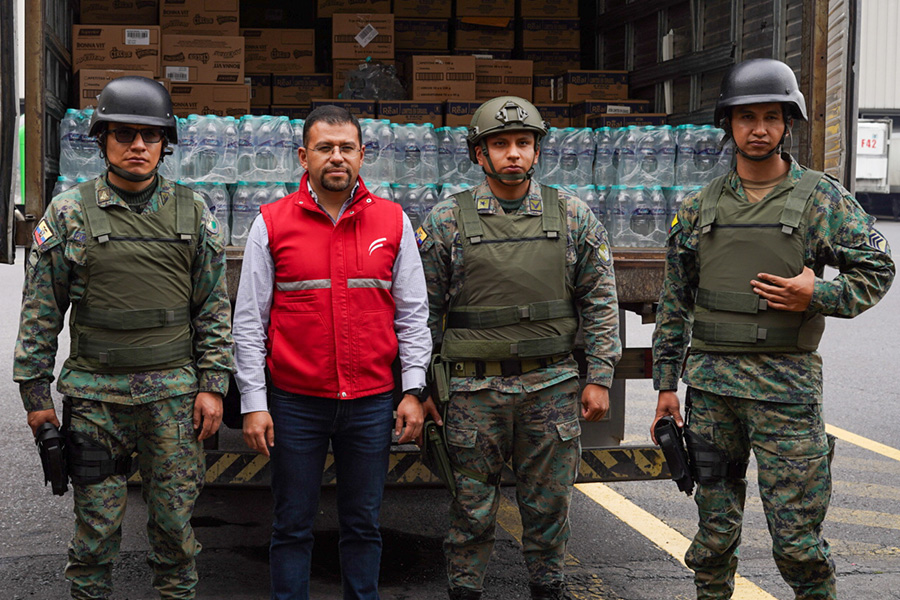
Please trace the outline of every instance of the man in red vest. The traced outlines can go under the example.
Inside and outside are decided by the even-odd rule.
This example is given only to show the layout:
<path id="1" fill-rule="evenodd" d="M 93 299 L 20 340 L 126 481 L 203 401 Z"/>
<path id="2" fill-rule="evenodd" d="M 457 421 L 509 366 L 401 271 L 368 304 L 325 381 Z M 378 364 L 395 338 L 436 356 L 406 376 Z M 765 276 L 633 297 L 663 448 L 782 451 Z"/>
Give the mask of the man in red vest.
<path id="1" fill-rule="evenodd" d="M 359 122 L 343 108 L 328 106 L 313 110 L 305 122 L 299 160 L 306 171 L 298 191 L 262 208 L 249 233 L 235 312 L 237 378 L 241 394 L 244 438 L 249 447 L 271 457 L 274 522 L 270 551 L 271 599 L 308 599 L 312 531 L 326 455 L 331 442 L 336 467 L 342 579 L 345 599 L 376 600 L 382 542 L 378 519 L 387 472 L 392 428 L 402 444 L 419 437 L 424 419 L 425 373 L 431 350 L 425 282 L 411 223 L 398 204 L 371 195 L 358 175 L 364 153 Z M 394 419 L 392 362 L 399 354 L 404 394 Z"/>

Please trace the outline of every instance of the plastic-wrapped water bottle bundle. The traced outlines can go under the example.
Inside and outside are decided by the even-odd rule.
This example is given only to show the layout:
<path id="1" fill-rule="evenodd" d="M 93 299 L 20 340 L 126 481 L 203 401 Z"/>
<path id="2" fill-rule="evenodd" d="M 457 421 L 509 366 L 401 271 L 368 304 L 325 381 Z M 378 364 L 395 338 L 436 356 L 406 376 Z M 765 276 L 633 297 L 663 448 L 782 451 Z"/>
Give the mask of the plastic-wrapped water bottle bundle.
<path id="1" fill-rule="evenodd" d="M 91 179 L 102 173 L 105 168 L 105 162 L 100 155 L 96 138 L 89 136 L 90 124 L 93 109 L 77 110 L 68 108 L 60 124 L 60 174 L 72 180 L 79 178 Z"/>
<path id="2" fill-rule="evenodd" d="M 731 140 L 723 145 L 724 131 L 709 125 L 698 126 L 694 125 L 680 125 L 675 130 L 675 134 L 677 147 L 675 184 L 687 186 L 696 185 L 705 185 L 718 176 L 726 174 L 730 168 L 733 160 L 733 146 Z"/>
<path id="3" fill-rule="evenodd" d="M 206 182 L 198 182 L 186 184 L 196 192 L 203 196 L 210 211 L 216 219 L 226 242 L 230 244 L 231 202 L 231 196 L 225 183 L 219 182 L 212 183 Z"/>
<path id="4" fill-rule="evenodd" d="M 279 182 L 253 182 L 239 181 L 234 188 L 231 199 L 231 244 L 237 246 L 245 246 L 250 228 L 257 214 L 261 205 L 276 201 L 288 194 L 284 184 Z"/>
<path id="5" fill-rule="evenodd" d="M 398 183 L 415 183 L 421 185 L 438 182 L 438 139 L 432 124 L 427 123 L 423 125 L 409 124 L 400 125 L 396 124 L 391 125 L 394 131 L 394 180 Z"/>
<path id="6" fill-rule="evenodd" d="M 303 135 L 304 119 L 295 119 L 290 121 L 293 130 L 292 141 L 293 167 L 291 176 L 288 181 L 295 182 L 299 182 L 305 172 L 299 161 L 299 148 L 303 147 Z"/>
<path id="7" fill-rule="evenodd" d="M 660 186 L 645 187 L 641 186 L 629 187 L 616 185 L 611 186 L 607 200 L 608 228 L 612 245 L 620 247 L 659 247 L 665 245 L 669 225 L 666 198 Z"/>
<path id="8" fill-rule="evenodd" d="M 435 130 L 438 138 L 438 182 L 442 184 L 467 184 L 474 186 L 481 182 L 484 176 L 482 170 L 470 160 L 466 138 L 469 130 L 465 127 L 443 127 Z"/>
<path id="9" fill-rule="evenodd" d="M 584 186 L 592 184 L 595 148 L 594 131 L 589 128 L 576 128 L 570 127 L 565 129 L 551 128 L 541 144 L 541 154 L 539 160 L 539 172 L 538 181 L 547 185 Z"/>
<path id="10" fill-rule="evenodd" d="M 448 199 L 452 195 L 465 190 L 470 190 L 474 187 L 468 183 L 446 183 L 441 186 L 439 198 L 439 202 L 442 202 Z"/>
<path id="11" fill-rule="evenodd" d="M 617 184 L 617 173 L 616 150 L 618 139 L 619 129 L 612 129 L 609 127 L 603 127 L 596 130 L 594 135 L 595 145 L 595 156 L 593 172 L 593 181 L 594 185 L 603 186 L 609 186 Z"/>
<path id="12" fill-rule="evenodd" d="M 390 181 L 394 179 L 394 134 L 389 119 L 361 119 L 360 123 L 365 151 L 363 162 L 360 168 L 360 174 L 365 181 L 379 182 L 384 181 Z"/>

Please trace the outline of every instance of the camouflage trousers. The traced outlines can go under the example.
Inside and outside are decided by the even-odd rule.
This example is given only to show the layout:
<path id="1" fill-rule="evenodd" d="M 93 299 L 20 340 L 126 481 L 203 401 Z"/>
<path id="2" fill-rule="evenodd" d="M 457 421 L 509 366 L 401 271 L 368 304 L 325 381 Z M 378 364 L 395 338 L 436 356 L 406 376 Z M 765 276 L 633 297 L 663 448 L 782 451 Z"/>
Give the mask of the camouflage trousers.
<path id="1" fill-rule="evenodd" d="M 450 457 L 454 463 L 481 474 L 498 475 L 510 460 L 516 479 L 516 495 L 523 527 L 522 538 L 523 552 L 531 583 L 548 583 L 563 580 L 566 543 L 570 534 L 568 512 L 580 457 L 579 392 L 578 380 L 573 378 L 534 393 L 513 394 L 487 390 L 453 393 L 447 414 L 446 432 Z M 500 491 L 498 486 L 456 473 L 457 496 L 450 507 L 450 527 L 444 545 L 450 587 L 481 589 L 494 542 Z"/>
<path id="2" fill-rule="evenodd" d="M 194 397 L 191 393 L 140 405 L 123 405 L 73 398 L 70 430 L 83 433 L 108 448 L 114 458 L 128 456 L 137 450 L 142 482 L 142 495 L 148 511 L 147 531 L 150 547 L 147 560 L 154 574 L 152 583 L 163 599 L 193 599 L 197 580 L 195 558 L 201 547 L 195 538 L 190 519 L 205 476 L 205 464 L 201 443 L 197 441 L 192 424 Z M 113 475 L 96 484 L 74 484 L 75 533 L 68 547 L 68 561 L 65 572 L 74 599 L 106 599 L 112 592 L 112 564 L 119 551 L 127 496 L 126 475 Z"/>
<path id="3" fill-rule="evenodd" d="M 826 434 L 821 404 L 794 404 L 767 402 L 724 396 L 692 389 L 691 397 L 693 404 L 689 422 L 689 428 L 725 452 L 730 461 L 747 461 L 752 448 L 757 461 L 759 490 L 771 538 L 774 559 L 783 578 L 792 588 L 798 600 L 834 599 L 836 595 L 835 570 L 828 543 L 822 538 L 822 526 L 831 496 L 831 477 L 830 466 L 833 442 Z M 698 600 L 732 599 L 746 493 L 746 479 L 723 479 L 713 484 L 699 485 L 695 497 L 699 512 L 699 530 L 685 555 L 686 563 L 695 573 Z"/>

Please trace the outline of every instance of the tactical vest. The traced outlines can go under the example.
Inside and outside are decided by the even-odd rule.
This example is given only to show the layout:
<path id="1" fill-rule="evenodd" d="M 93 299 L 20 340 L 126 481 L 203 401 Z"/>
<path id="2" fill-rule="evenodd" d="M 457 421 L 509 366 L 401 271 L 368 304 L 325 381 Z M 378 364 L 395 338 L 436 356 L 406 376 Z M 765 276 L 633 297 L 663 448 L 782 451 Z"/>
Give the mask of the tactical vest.
<path id="1" fill-rule="evenodd" d="M 83 298 L 73 305 L 70 316 L 71 352 L 66 364 L 69 369 L 97 373 L 126 373 L 173 368 L 191 364 L 193 355 L 190 308 L 192 289 L 191 269 L 197 246 L 197 228 L 201 218 L 202 206 L 195 202 L 190 188 L 175 185 L 175 198 L 159 207 L 158 212 L 138 214 L 123 206 L 115 205 L 101 208 L 97 203 L 95 181 L 81 183 L 79 188 L 86 235 L 86 278 Z"/>
<path id="2" fill-rule="evenodd" d="M 465 274 L 461 291 L 451 299 L 441 353 L 443 360 L 499 360 L 539 358 L 568 353 L 573 349 L 578 323 L 574 306 L 574 289 L 566 282 L 566 204 L 556 189 L 542 186 L 542 215 L 478 215 L 471 191 L 455 194 L 458 204 L 455 215 L 462 247 Z"/>
<path id="3" fill-rule="evenodd" d="M 700 264 L 699 284 L 695 301 L 692 348 L 699 351 L 738 353 L 767 352 L 808 352 L 816 349 L 824 329 L 824 316 L 770 309 L 765 300 L 753 292 L 750 282 L 763 272 L 787 278 L 800 274 L 804 266 L 807 216 L 812 194 L 823 174 L 809 169 L 790 193 L 784 192 L 752 204 L 739 197 L 725 183 L 725 177 L 716 178 L 700 193 L 700 232 L 698 253 Z"/>

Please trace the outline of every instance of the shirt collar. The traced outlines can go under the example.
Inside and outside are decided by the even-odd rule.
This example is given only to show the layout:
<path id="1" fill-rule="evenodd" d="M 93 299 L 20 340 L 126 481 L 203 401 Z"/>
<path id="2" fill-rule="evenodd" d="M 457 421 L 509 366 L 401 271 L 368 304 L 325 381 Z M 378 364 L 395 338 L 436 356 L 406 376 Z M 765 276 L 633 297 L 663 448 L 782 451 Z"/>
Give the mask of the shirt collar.
<path id="1" fill-rule="evenodd" d="M 337 219 L 332 219 L 335 223 L 339 220 L 356 196 L 360 183 L 358 178 L 357 181 L 348 198 L 341 206 Z M 331 218 L 331 216 L 320 203 L 317 196 L 310 183 L 307 177 L 307 189 L 309 194 L 321 211 Z"/>

